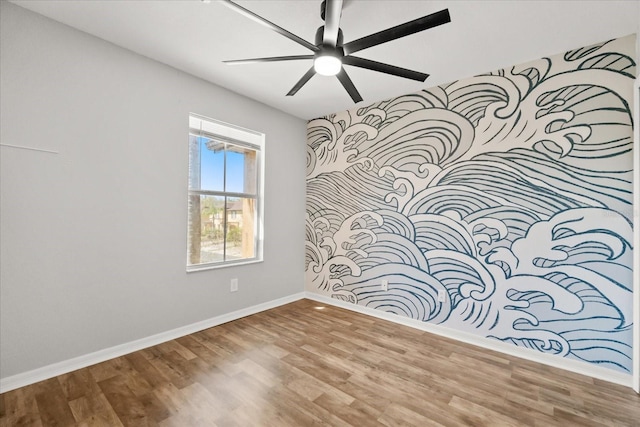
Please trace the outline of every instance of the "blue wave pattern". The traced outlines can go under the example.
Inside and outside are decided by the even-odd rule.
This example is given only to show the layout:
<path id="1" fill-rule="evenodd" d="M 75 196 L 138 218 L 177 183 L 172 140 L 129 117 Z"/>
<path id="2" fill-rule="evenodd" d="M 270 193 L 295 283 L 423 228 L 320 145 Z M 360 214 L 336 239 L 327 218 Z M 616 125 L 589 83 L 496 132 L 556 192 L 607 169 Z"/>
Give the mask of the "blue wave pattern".
<path id="1" fill-rule="evenodd" d="M 310 121 L 308 125 L 307 174 L 306 263 L 307 290 L 337 299 L 460 330 L 542 352 L 593 363 L 622 372 L 631 372 L 632 332 L 632 118 L 630 108 L 635 71 L 633 35 L 521 65 Z M 438 291 L 446 291 L 446 302 L 438 302 Z M 382 291 L 381 280 L 388 280 L 388 291 Z"/>

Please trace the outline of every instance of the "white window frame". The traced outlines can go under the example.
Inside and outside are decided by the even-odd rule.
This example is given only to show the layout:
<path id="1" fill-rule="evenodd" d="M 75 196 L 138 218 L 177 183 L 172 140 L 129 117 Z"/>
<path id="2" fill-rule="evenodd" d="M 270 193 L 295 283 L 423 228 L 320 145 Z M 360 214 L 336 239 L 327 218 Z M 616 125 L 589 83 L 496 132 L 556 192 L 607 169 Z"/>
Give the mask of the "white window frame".
<path id="1" fill-rule="evenodd" d="M 255 242 L 255 253 L 253 258 L 247 258 L 236 260 L 227 260 L 198 264 L 189 264 L 189 208 L 187 203 L 186 247 L 186 272 L 192 272 L 262 262 L 264 241 L 263 227 L 264 217 L 264 180 L 265 134 L 196 114 L 189 113 L 189 135 L 206 136 L 213 139 L 256 150 L 257 180 L 256 186 L 257 192 L 255 196 L 256 203 Z M 190 188 L 191 176 L 189 176 L 187 187 L 187 200 L 192 195 L 207 195 L 243 198 L 250 195 L 243 193 L 221 191 L 195 190 Z M 225 212 L 222 217 L 226 221 L 227 213 Z"/>

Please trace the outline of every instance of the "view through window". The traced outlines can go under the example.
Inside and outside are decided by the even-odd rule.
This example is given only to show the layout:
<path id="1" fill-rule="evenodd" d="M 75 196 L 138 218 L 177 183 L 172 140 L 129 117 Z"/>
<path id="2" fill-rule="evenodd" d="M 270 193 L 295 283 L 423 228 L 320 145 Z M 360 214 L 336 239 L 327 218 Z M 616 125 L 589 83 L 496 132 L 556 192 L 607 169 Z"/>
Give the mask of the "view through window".
<path id="1" fill-rule="evenodd" d="M 262 155 L 264 135 L 191 114 L 189 136 L 189 181 L 187 257 L 187 268 L 191 270 L 249 261 L 261 261 L 261 251 L 260 224 Z"/>

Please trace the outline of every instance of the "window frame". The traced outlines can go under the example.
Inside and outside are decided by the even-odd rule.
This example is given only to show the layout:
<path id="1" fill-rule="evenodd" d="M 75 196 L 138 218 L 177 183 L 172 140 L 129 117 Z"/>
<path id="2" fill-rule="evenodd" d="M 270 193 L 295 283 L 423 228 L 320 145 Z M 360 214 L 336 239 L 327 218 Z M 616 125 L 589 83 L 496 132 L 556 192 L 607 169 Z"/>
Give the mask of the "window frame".
<path id="1" fill-rule="evenodd" d="M 263 233 L 264 211 L 264 180 L 265 134 L 238 126 L 193 113 L 189 113 L 188 137 L 193 135 L 197 137 L 205 137 L 218 142 L 254 150 L 256 154 L 256 194 L 250 193 L 226 191 L 208 190 L 192 188 L 191 158 L 190 143 L 188 149 L 187 211 L 186 238 L 186 272 L 193 272 L 263 262 L 263 255 L 264 237 Z M 250 258 L 217 261 L 195 264 L 190 264 L 190 223 L 189 200 L 191 196 L 206 196 L 223 197 L 225 201 L 225 208 L 222 215 L 224 235 L 223 240 L 223 258 L 226 258 L 228 206 L 229 198 L 250 199 L 255 200 L 254 237 L 254 256 Z M 227 166 L 225 161 L 223 173 L 225 176 Z M 198 170 L 201 166 L 200 159 L 198 159 Z"/>

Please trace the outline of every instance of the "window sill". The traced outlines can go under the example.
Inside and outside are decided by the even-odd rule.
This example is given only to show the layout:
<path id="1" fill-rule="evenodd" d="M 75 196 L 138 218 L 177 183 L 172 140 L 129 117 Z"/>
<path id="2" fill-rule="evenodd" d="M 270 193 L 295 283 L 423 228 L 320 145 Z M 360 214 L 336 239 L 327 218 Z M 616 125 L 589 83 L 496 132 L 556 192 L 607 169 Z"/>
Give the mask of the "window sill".
<path id="1" fill-rule="evenodd" d="M 216 264 L 205 264 L 190 266 L 187 267 L 186 272 L 189 273 L 225 268 L 230 267 L 241 266 L 253 264 L 262 263 L 264 259 L 250 259 L 252 260 L 247 260 L 235 262 L 231 262 Z"/>

